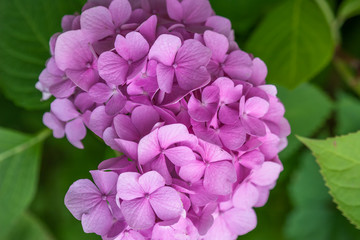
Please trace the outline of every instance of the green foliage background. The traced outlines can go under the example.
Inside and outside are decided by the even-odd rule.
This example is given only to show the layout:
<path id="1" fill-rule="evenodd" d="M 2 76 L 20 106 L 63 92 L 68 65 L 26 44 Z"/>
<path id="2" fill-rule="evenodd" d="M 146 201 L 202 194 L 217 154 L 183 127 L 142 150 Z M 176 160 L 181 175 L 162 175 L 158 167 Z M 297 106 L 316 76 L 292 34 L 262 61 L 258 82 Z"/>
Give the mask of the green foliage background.
<path id="1" fill-rule="evenodd" d="M 351 222 L 360 227 L 360 133 L 345 135 L 360 130 L 360 0 L 210 0 L 215 12 L 231 19 L 237 40 L 241 48 L 263 59 L 269 67 L 268 82 L 278 87 L 278 95 L 286 107 L 286 115 L 292 127 L 288 148 L 279 155 L 285 168 L 265 207 L 256 210 L 258 215 L 258 227 L 252 232 L 239 238 L 246 240 L 360 240 L 360 232 Z M 90 178 L 88 170 L 95 169 L 101 160 L 111 157 L 113 153 L 93 134 L 89 133 L 84 143 L 86 150 L 77 150 L 64 139 L 59 140 L 49 137 L 51 133 L 42 126 L 42 115 L 49 107 L 49 102 L 40 102 L 40 93 L 33 87 L 49 55 L 48 40 L 53 33 L 60 31 L 60 20 L 63 15 L 80 11 L 84 0 L 0 0 L 0 208 L 0 240 L 63 240 L 100 239 L 96 235 L 83 233 L 81 225 L 65 208 L 63 200 L 68 187 L 78 178 Z M 318 162 L 298 139 L 296 135 L 313 151 Z M 339 135 L 347 136 L 321 141 L 308 138 L 322 139 Z"/>

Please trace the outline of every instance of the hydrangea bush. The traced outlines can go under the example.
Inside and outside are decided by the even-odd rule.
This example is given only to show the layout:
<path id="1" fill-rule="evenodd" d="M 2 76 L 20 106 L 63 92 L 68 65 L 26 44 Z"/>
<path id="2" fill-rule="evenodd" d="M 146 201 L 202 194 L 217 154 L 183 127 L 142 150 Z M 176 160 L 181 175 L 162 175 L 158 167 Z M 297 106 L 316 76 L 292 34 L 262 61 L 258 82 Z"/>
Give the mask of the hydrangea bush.
<path id="1" fill-rule="evenodd" d="M 239 49 L 229 20 L 215 14 L 207 0 L 89 0 L 83 7 L 81 14 L 67 15 L 62 18 L 63 32 L 54 34 L 50 41 L 51 56 L 40 76 L 36 87 L 43 92 L 43 100 L 55 96 L 50 111 L 43 115 L 43 123 L 53 130 L 54 138 L 66 137 L 76 148 L 83 148 L 82 140 L 86 135 L 87 128 L 101 138 L 110 148 L 124 155 L 101 162 L 96 170 L 90 171 L 94 182 L 84 178 L 71 185 L 65 197 L 65 204 L 76 219 L 81 221 L 85 233 L 95 233 L 107 240 L 138 239 L 234 239 L 254 229 L 257 223 L 254 207 L 262 207 L 267 201 L 269 193 L 283 168 L 277 154 L 288 145 L 286 138 L 290 133 L 290 127 L 284 116 L 285 109 L 277 97 L 276 87 L 265 83 L 267 68 L 263 61 Z"/>

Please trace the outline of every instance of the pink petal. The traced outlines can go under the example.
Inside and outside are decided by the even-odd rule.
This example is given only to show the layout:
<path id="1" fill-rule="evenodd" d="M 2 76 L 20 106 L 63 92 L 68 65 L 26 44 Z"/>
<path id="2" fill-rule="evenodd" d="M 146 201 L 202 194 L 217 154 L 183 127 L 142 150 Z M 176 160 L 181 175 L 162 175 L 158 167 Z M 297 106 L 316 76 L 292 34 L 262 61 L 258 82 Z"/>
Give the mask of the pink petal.
<path id="1" fill-rule="evenodd" d="M 165 181 L 164 179 L 158 172 L 154 171 L 149 171 L 151 172 L 147 172 L 141 176 L 140 176 L 138 181 L 144 192 L 151 194 L 152 193 L 161 187 L 162 187 L 165 185 Z"/>
<path id="2" fill-rule="evenodd" d="M 230 20 L 224 17 L 218 16 L 209 16 L 211 17 L 207 18 L 205 25 L 212 28 L 213 31 L 220 33 L 228 37 L 231 31 L 231 24 Z"/>
<path id="3" fill-rule="evenodd" d="M 206 46 L 210 48 L 212 52 L 212 54 L 211 58 L 214 59 L 220 63 L 224 61 L 226 54 L 229 48 L 229 40 L 223 35 L 209 30 L 204 33 L 204 39 Z"/>
<path id="4" fill-rule="evenodd" d="M 110 11 L 112 16 L 112 19 L 117 27 L 127 22 L 131 16 L 132 10 L 131 6 L 128 0 L 113 0 L 110 5 L 109 8 Z"/>
<path id="5" fill-rule="evenodd" d="M 222 123 L 230 125 L 235 123 L 238 121 L 239 117 L 239 112 L 237 108 L 233 107 L 230 105 L 224 105 L 220 107 L 219 114 L 219 119 Z"/>
<path id="6" fill-rule="evenodd" d="M 226 59 L 224 65 L 223 70 L 232 78 L 238 79 L 241 80 L 246 80 L 250 78 L 252 73 L 252 61 L 250 57 L 247 53 L 240 50 L 236 50 L 236 51 L 231 52 Z"/>
<path id="7" fill-rule="evenodd" d="M 264 162 L 261 168 L 253 171 L 249 177 L 250 181 L 257 185 L 262 186 L 267 186 L 274 183 L 278 178 L 282 168 L 279 164 L 272 162 L 267 162 L 269 161 L 265 162 Z"/>
<path id="8" fill-rule="evenodd" d="M 167 163 L 167 159 L 166 161 L 164 154 L 160 154 L 150 165 L 152 169 L 152 170 L 156 171 L 165 179 L 165 183 L 168 185 L 172 184 L 172 176 L 170 175 Z"/>
<path id="9" fill-rule="evenodd" d="M 95 233 L 99 235 L 106 235 L 111 228 L 113 223 L 113 217 L 108 206 L 106 201 L 101 201 L 98 205 L 89 212 L 83 214 L 81 219 L 84 232 L 87 233 Z"/>
<path id="10" fill-rule="evenodd" d="M 116 185 L 118 180 L 118 176 L 116 173 L 112 172 L 108 172 L 104 171 L 95 170 L 90 172 L 94 181 L 96 185 L 102 193 L 107 195 L 108 194 L 115 190 Z"/>
<path id="11" fill-rule="evenodd" d="M 156 70 L 157 74 L 157 80 L 159 88 L 163 91 L 167 93 L 171 93 L 174 79 L 175 69 L 172 67 L 167 66 L 162 64 L 163 63 L 159 63 L 157 66 Z"/>
<path id="12" fill-rule="evenodd" d="M 149 43 L 153 43 L 155 41 L 156 37 L 156 29 L 158 20 L 156 15 L 153 15 L 150 17 L 138 27 L 138 31 L 142 34 Z"/>
<path id="13" fill-rule="evenodd" d="M 126 76 L 128 72 L 129 66 L 127 62 L 122 58 L 116 54 L 112 52 L 104 52 L 104 53 L 100 55 L 98 63 L 99 73 L 100 76 L 108 83 L 110 83 L 115 85 L 119 85 L 123 84 L 126 80 Z"/>
<path id="14" fill-rule="evenodd" d="M 205 164 L 201 161 L 195 161 L 181 167 L 179 171 L 179 176 L 184 180 L 190 182 L 196 182 L 201 179 L 204 174 L 205 168 Z"/>
<path id="15" fill-rule="evenodd" d="M 205 171 L 204 180 L 204 186 L 206 190 L 210 193 L 218 195 L 227 195 L 231 193 L 232 191 L 232 185 L 236 182 L 237 178 L 234 166 L 228 161 L 218 161 L 220 162 L 211 163 L 207 168 Z"/>
<path id="16" fill-rule="evenodd" d="M 113 95 L 107 103 L 105 107 L 105 111 L 108 115 L 112 116 L 118 113 L 125 107 L 127 100 L 127 99 L 121 92 L 117 91 L 117 92 L 113 94 Z"/>
<path id="17" fill-rule="evenodd" d="M 112 89 L 107 85 L 103 83 L 96 83 L 96 84 L 92 86 L 88 92 L 93 101 L 94 101 L 97 103 L 104 103 L 108 101 L 112 95 L 113 93 Z"/>
<path id="18" fill-rule="evenodd" d="M 258 150 L 254 150 L 249 152 L 248 152 L 240 156 L 239 160 L 241 165 L 251 169 L 255 169 L 260 168 L 263 163 L 265 159 L 264 155 L 259 151 Z"/>
<path id="19" fill-rule="evenodd" d="M 241 147 L 244 143 L 246 139 L 246 134 L 245 129 L 240 125 L 242 124 L 236 123 L 238 124 L 230 125 L 224 125 L 224 126 L 220 128 L 220 133 L 219 135 L 221 140 L 225 147 L 229 148 L 231 150 L 235 150 Z"/>
<path id="20" fill-rule="evenodd" d="M 216 112 L 216 108 L 215 104 L 212 104 L 209 106 L 202 103 L 193 96 L 191 96 L 191 97 L 188 104 L 188 113 L 193 120 L 200 122 L 206 122 L 210 121 L 215 114 Z"/>
<path id="21" fill-rule="evenodd" d="M 246 116 L 246 115 L 240 119 L 247 133 L 254 136 L 265 136 L 266 134 L 266 129 L 265 125 L 263 121 L 257 118 L 250 116 Z"/>
<path id="22" fill-rule="evenodd" d="M 253 69 L 252 74 L 250 78 L 248 81 L 256 86 L 261 85 L 265 83 L 265 79 L 267 75 L 268 71 L 266 65 L 261 59 L 257 58 L 256 58 L 252 60 L 253 64 Z"/>
<path id="23" fill-rule="evenodd" d="M 211 56 L 211 51 L 210 49 L 206 47 L 198 41 L 191 39 L 185 41 L 183 45 L 179 50 L 176 56 L 176 60 L 175 61 L 177 65 L 183 67 L 193 69 L 199 68 L 201 66 L 205 66 L 209 63 Z"/>
<path id="24" fill-rule="evenodd" d="M 179 22 L 181 22 L 183 19 L 183 11 L 181 3 L 177 0 L 166 0 L 167 11 L 169 15 L 170 18 Z"/>
<path id="25" fill-rule="evenodd" d="M 161 152 L 160 149 L 158 138 L 158 129 L 157 129 L 152 132 L 141 139 L 139 143 L 138 150 L 138 157 L 139 163 L 143 165 L 151 161 L 152 160 Z"/>
<path id="26" fill-rule="evenodd" d="M 73 119 L 78 117 L 80 114 L 75 108 L 75 107 L 71 101 L 67 99 L 55 99 L 51 104 L 51 110 L 54 115 L 59 119 L 62 121 L 66 122 Z"/>
<path id="27" fill-rule="evenodd" d="M 254 207 L 254 206 L 257 202 L 259 198 L 259 192 L 255 186 L 251 183 L 247 181 L 242 182 L 235 191 L 232 199 L 233 201 L 234 207 L 239 208 L 245 208 L 245 209 Z"/>
<path id="28" fill-rule="evenodd" d="M 211 103 L 216 103 L 216 105 L 219 101 L 219 97 L 220 91 L 218 87 L 216 86 L 209 86 L 205 88 L 204 89 L 202 92 L 202 100 L 203 102 L 208 104 Z"/>
<path id="29" fill-rule="evenodd" d="M 80 93 L 75 97 L 74 104 L 82 113 L 84 113 L 95 105 L 95 104 L 92 100 L 88 93 L 84 92 L 83 92 L 81 93 Z"/>
<path id="30" fill-rule="evenodd" d="M 121 114 L 118 114 L 114 119 L 114 127 L 119 138 L 131 141 L 137 141 L 141 138 L 140 137 L 139 133 L 133 124 L 129 116 Z"/>
<path id="31" fill-rule="evenodd" d="M 177 146 L 179 147 L 175 147 L 167 149 L 164 152 L 165 155 L 174 165 L 179 166 L 183 166 L 195 161 L 197 161 L 193 152 L 190 148 L 183 146 Z"/>
<path id="32" fill-rule="evenodd" d="M 66 98 L 72 95 L 75 91 L 76 86 L 74 84 L 71 80 L 68 79 L 50 86 L 49 90 L 51 94 L 52 94 L 57 98 Z"/>
<path id="33" fill-rule="evenodd" d="M 167 149 L 172 144 L 184 141 L 188 141 L 190 137 L 189 138 L 189 134 L 188 130 L 185 125 L 181 124 L 170 124 L 172 125 L 167 125 L 160 128 L 158 132 L 158 140 L 160 144 L 160 145 L 163 149 Z"/>
<path id="34" fill-rule="evenodd" d="M 90 116 L 89 123 L 89 129 L 99 136 L 102 137 L 104 130 L 112 124 L 112 119 L 113 118 L 106 114 L 105 110 L 105 106 L 99 106 L 93 110 Z"/>
<path id="35" fill-rule="evenodd" d="M 230 79 L 226 77 L 220 77 L 212 84 L 219 87 L 220 91 L 220 101 L 224 102 L 226 104 L 234 103 L 239 101 L 243 93 L 243 89 L 242 85 L 239 85 L 235 86 L 233 81 Z"/>
<path id="36" fill-rule="evenodd" d="M 234 208 L 227 211 L 225 212 L 222 217 L 227 224 L 227 226 L 232 233 L 236 235 L 243 235 L 251 231 L 255 228 L 257 224 L 257 220 L 256 215 L 254 210 L 250 208 L 248 209 L 244 209 Z"/>
<path id="37" fill-rule="evenodd" d="M 268 112 L 269 108 L 269 102 L 262 98 L 258 97 L 253 97 L 246 100 L 245 104 L 245 108 L 244 112 L 249 115 L 257 118 L 261 118 L 262 117 Z"/>
<path id="38" fill-rule="evenodd" d="M 231 161 L 233 158 L 229 153 L 217 145 L 209 143 L 204 141 L 200 141 L 199 145 L 202 147 L 204 152 L 202 154 L 203 160 L 206 162 L 216 162 L 220 161 L 227 160 Z"/>
<path id="39" fill-rule="evenodd" d="M 81 140 L 85 138 L 86 134 L 86 129 L 83 122 L 81 118 L 78 118 L 69 122 L 65 125 L 65 131 L 68 141 L 78 148 L 82 149 L 83 147 L 83 143 L 82 145 Z"/>
<path id="40" fill-rule="evenodd" d="M 128 61 L 137 61 L 146 56 L 149 50 L 149 45 L 145 38 L 139 33 L 137 32 L 131 32 L 127 34 L 125 38 L 121 35 L 117 35 L 115 43 L 115 47 L 117 52 L 118 52 L 121 57 Z"/>
<path id="41" fill-rule="evenodd" d="M 121 210 L 123 214 L 126 221 L 131 228 L 138 229 L 146 229 L 150 228 L 154 225 L 155 221 L 155 215 L 151 206 L 148 199 L 144 198 L 138 198 L 140 199 L 135 199 L 128 201 L 123 201 L 121 204 Z"/>
<path id="42" fill-rule="evenodd" d="M 181 4 L 183 8 L 183 15 L 184 23 L 200 23 L 205 22 L 207 18 L 211 15 L 213 11 L 208 0 L 199 0 L 195 1 L 191 0 L 185 0 L 181 2 Z"/>
<path id="43" fill-rule="evenodd" d="M 95 207 L 101 201 L 101 194 L 96 186 L 90 180 L 86 179 L 80 179 L 72 184 L 67 192 L 65 196 L 65 205 L 76 219 L 80 220 L 82 215 L 87 212 L 91 209 Z"/>
<path id="44" fill-rule="evenodd" d="M 165 220 L 170 220 L 179 217 L 183 209 L 181 199 L 177 191 L 170 187 L 161 187 L 151 194 L 149 199 L 150 203 L 156 214 L 160 219 Z"/>
<path id="45" fill-rule="evenodd" d="M 126 172 L 119 175 L 117 183 L 117 198 L 121 198 L 123 200 L 132 200 L 134 199 L 143 197 L 145 194 L 144 190 L 143 190 L 138 181 L 139 181 L 140 174 L 135 172 Z"/>
<path id="46" fill-rule="evenodd" d="M 173 63 L 177 52 L 181 46 L 181 39 L 173 35 L 167 34 L 161 34 L 154 43 L 150 50 L 149 55 L 149 59 L 154 59 L 164 64 L 164 65 L 171 66 Z"/>
<path id="47" fill-rule="evenodd" d="M 122 139 L 114 139 L 114 140 L 118 146 L 121 151 L 119 152 L 122 152 L 131 159 L 135 161 L 138 159 L 138 145 L 136 142 L 124 140 Z"/>
<path id="48" fill-rule="evenodd" d="M 64 137 L 65 133 L 65 127 L 64 123 L 57 119 L 52 113 L 48 112 L 43 115 L 43 121 L 44 125 L 53 130 L 53 136 L 56 138 L 60 138 Z"/>
<path id="49" fill-rule="evenodd" d="M 94 7 L 87 10 L 82 13 L 80 19 L 81 29 L 86 32 L 86 34 L 90 35 L 93 40 L 99 40 L 104 38 L 113 34 L 115 28 L 113 23 L 112 20 L 111 14 L 107 8 L 100 6 L 96 7 Z"/>
<path id="50" fill-rule="evenodd" d="M 198 88 L 206 85 L 210 80 L 210 76 L 206 68 L 205 67 L 201 67 L 196 69 L 181 67 L 176 67 L 175 72 L 180 88 L 184 89 L 185 90 L 194 90 Z"/>
<path id="51" fill-rule="evenodd" d="M 153 107 L 149 106 L 142 105 L 142 106 L 137 107 L 133 110 L 131 115 L 131 119 L 133 123 L 141 135 L 143 136 L 149 133 L 156 123 L 160 121 L 160 119 L 159 115 L 155 109 Z M 143 117 L 146 116 L 146 118 Z"/>
<path id="52" fill-rule="evenodd" d="M 90 68 L 86 69 L 76 70 L 68 69 L 65 71 L 67 76 L 79 87 L 83 90 L 86 91 L 87 91 L 98 81 L 99 77 L 97 70 L 96 70 L 92 68 Z"/>

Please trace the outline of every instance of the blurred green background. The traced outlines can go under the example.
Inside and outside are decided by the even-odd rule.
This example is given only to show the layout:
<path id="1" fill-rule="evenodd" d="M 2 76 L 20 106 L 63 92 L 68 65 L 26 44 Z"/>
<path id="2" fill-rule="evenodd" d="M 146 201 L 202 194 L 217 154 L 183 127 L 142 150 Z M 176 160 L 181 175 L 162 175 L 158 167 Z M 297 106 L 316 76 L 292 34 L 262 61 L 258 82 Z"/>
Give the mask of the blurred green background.
<path id="1" fill-rule="evenodd" d="M 296 139 L 295 135 L 317 138 L 346 134 L 360 129 L 360 0 L 210 0 L 215 12 L 230 19 L 236 34 L 236 40 L 241 48 L 261 58 L 267 63 L 269 70 L 268 82 L 278 86 L 278 95 L 286 107 L 286 116 L 292 127 L 288 148 L 279 155 L 285 168 L 265 207 L 256 210 L 258 217 L 258 227 L 252 232 L 239 238 L 246 240 L 353 240 L 360 239 L 360 233 L 337 209 L 319 172 L 319 167 L 309 151 Z M 68 187 L 77 179 L 90 177 L 88 170 L 96 169 L 99 162 L 113 154 L 96 135 L 89 132 L 84 142 L 85 150 L 76 149 L 64 139 L 54 139 L 42 124 L 42 114 L 49 109 L 49 102 L 40 102 L 40 93 L 35 90 L 34 86 L 48 56 L 48 40 L 53 33 L 60 31 L 60 20 L 63 15 L 80 11 L 83 0 L 0 0 L 0 218 L 0 240 L 65 240 L 100 239 L 96 235 L 83 233 L 81 225 L 64 206 L 63 200 Z"/>

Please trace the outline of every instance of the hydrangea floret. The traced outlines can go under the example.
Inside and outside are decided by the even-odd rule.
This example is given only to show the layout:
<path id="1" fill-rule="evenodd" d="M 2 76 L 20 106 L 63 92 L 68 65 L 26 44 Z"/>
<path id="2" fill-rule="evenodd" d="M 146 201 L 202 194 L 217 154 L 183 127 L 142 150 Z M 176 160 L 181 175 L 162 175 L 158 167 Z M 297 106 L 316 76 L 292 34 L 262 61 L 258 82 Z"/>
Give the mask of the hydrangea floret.
<path id="1" fill-rule="evenodd" d="M 264 206 L 283 168 L 277 154 L 286 147 L 290 126 L 284 116 L 285 109 L 277 97 L 276 87 L 265 83 L 267 68 L 263 61 L 240 49 L 234 39 L 234 32 L 228 19 L 215 15 L 208 0 L 88 0 L 80 14 L 64 16 L 62 20 L 63 32 L 54 34 L 50 41 L 51 58 L 47 62 L 36 86 L 43 94 L 44 100 L 54 96 L 50 111 L 44 114 L 43 123 L 53 131 L 54 138 L 66 137 L 76 148 L 84 148 L 82 142 L 88 129 L 97 135 L 112 149 L 124 155 L 100 162 L 97 170 L 90 171 L 94 182 L 87 179 L 80 179 L 71 185 L 65 197 L 65 205 L 76 219 L 80 220 L 85 233 L 96 233 L 105 240 L 178 239 L 231 240 L 252 230 L 258 225 L 254 208 Z"/>

